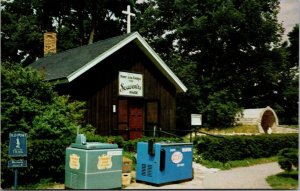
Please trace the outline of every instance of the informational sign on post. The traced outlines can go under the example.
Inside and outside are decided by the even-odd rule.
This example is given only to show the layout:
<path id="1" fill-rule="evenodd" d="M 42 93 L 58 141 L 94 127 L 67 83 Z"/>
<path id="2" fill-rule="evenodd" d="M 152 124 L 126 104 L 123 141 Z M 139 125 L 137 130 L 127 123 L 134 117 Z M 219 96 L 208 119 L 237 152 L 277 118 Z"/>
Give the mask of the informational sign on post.
<path id="1" fill-rule="evenodd" d="M 16 131 L 9 134 L 9 154 L 8 152 L 9 157 L 27 157 L 27 134 L 23 132 L 19 131 Z M 27 160 L 21 159 L 23 158 L 16 160 L 12 160 L 8 161 L 8 167 L 10 168 L 14 168 L 14 189 L 17 189 L 18 172 L 18 168 L 23 167 L 27 167 Z"/>
<path id="2" fill-rule="evenodd" d="M 27 134 L 23 132 L 17 131 L 16 131 L 9 134 L 9 156 L 12 157 L 23 157 L 27 156 Z"/>
<path id="3" fill-rule="evenodd" d="M 12 160 L 8 161 L 8 167 L 10 168 L 14 168 L 27 167 L 27 160 L 20 159 L 22 160 Z"/>
<path id="4" fill-rule="evenodd" d="M 191 125 L 194 126 L 201 126 L 202 124 L 202 114 L 191 114 Z"/>

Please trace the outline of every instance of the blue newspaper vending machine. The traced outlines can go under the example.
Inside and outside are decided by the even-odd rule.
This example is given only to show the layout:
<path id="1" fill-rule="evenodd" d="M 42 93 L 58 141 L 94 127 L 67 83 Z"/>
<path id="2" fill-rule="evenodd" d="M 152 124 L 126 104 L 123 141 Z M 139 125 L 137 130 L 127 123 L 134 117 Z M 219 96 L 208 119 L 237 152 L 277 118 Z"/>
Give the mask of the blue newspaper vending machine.
<path id="1" fill-rule="evenodd" d="M 193 179 L 192 159 L 193 157 L 193 147 L 192 143 L 172 143 L 160 142 L 154 143 L 151 141 L 147 142 L 139 142 L 137 145 L 137 155 L 136 176 L 136 180 L 139 181 L 157 185 L 178 181 L 189 180 Z"/>

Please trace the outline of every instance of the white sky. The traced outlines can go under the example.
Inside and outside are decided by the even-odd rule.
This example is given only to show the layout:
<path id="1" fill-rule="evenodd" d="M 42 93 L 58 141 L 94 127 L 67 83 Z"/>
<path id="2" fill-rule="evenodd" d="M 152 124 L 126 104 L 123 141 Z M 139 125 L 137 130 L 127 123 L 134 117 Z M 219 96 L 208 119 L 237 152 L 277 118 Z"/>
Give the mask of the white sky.
<path id="1" fill-rule="evenodd" d="M 298 0 L 280 0 L 280 5 L 281 9 L 278 15 L 278 22 L 283 24 L 283 28 L 285 28 L 285 30 L 283 40 L 287 40 L 287 35 L 293 28 L 296 23 L 299 23 L 300 19 L 300 14 L 299 16 L 300 10 L 300 1 Z"/>

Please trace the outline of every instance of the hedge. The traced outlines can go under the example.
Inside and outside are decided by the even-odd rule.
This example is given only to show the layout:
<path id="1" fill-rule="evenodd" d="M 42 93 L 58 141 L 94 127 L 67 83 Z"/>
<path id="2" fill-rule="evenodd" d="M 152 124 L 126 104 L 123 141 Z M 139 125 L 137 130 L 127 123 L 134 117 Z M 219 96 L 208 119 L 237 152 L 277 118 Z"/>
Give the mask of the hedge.
<path id="1" fill-rule="evenodd" d="M 65 164 L 65 150 L 71 143 L 75 141 L 75 137 L 71 137 L 64 140 L 59 139 L 55 140 L 51 139 L 52 140 L 28 140 L 27 151 L 27 157 L 23 159 L 27 159 L 28 168 L 18 168 L 18 185 L 21 185 L 33 183 L 38 183 L 42 179 L 46 178 L 50 178 L 54 181 L 60 182 L 64 182 Z M 124 141 L 121 136 L 109 136 L 91 135 L 87 135 L 87 142 L 104 142 L 117 143 L 119 148 L 123 148 L 124 151 L 135 151 L 136 149 L 137 142 L 149 140 L 151 138 L 145 137 L 136 140 Z M 8 157 L 8 142 L 2 142 L 1 149 L 1 188 L 10 188 L 13 184 L 14 179 L 13 169 L 7 167 L 8 160 L 13 159 Z M 157 141 L 174 141 L 178 143 L 179 139 L 173 138 L 156 138 Z"/>
<path id="2" fill-rule="evenodd" d="M 124 151 L 136 152 L 137 143 L 139 142 L 143 142 L 147 141 L 153 138 L 148 137 L 144 137 L 142 138 L 126 141 L 123 143 L 123 147 Z M 159 137 L 155 138 L 155 141 L 158 142 L 164 141 L 177 142 L 181 142 L 183 141 L 178 138 L 162 137 Z"/>
<path id="3" fill-rule="evenodd" d="M 144 136 L 144 137 L 132 140 L 124 141 L 122 137 L 123 136 L 109 136 L 91 135 L 87 135 L 87 137 L 86 137 L 88 142 L 95 142 L 93 141 L 100 142 L 108 142 L 118 144 L 119 149 L 120 148 L 123 148 L 124 151 L 133 152 L 135 152 L 136 151 L 136 147 L 138 142 L 143 142 L 147 141 L 153 138 Z M 155 138 L 156 142 L 165 141 L 178 142 L 182 141 L 178 138 L 168 137 L 157 137 Z"/>
<path id="4" fill-rule="evenodd" d="M 197 150 L 198 154 L 204 159 L 207 160 L 224 162 L 236 160 L 242 160 L 248 158 L 256 158 L 276 156 L 278 152 L 282 149 L 287 148 L 298 148 L 298 134 L 273 134 L 271 135 L 242 136 L 224 136 L 224 138 L 219 138 L 208 136 L 203 136 L 195 138 L 194 142 L 194 146 Z"/>

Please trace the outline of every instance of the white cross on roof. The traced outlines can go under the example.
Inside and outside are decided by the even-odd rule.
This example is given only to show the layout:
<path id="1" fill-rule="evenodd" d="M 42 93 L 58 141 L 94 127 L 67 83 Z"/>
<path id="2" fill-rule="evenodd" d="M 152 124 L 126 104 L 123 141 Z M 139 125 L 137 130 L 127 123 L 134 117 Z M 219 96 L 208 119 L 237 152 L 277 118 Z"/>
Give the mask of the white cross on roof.
<path id="1" fill-rule="evenodd" d="M 122 13 L 127 15 L 127 33 L 130 33 L 131 31 L 131 18 L 129 17 L 134 16 L 136 15 L 130 12 L 130 5 L 127 5 L 127 11 L 122 11 Z"/>

